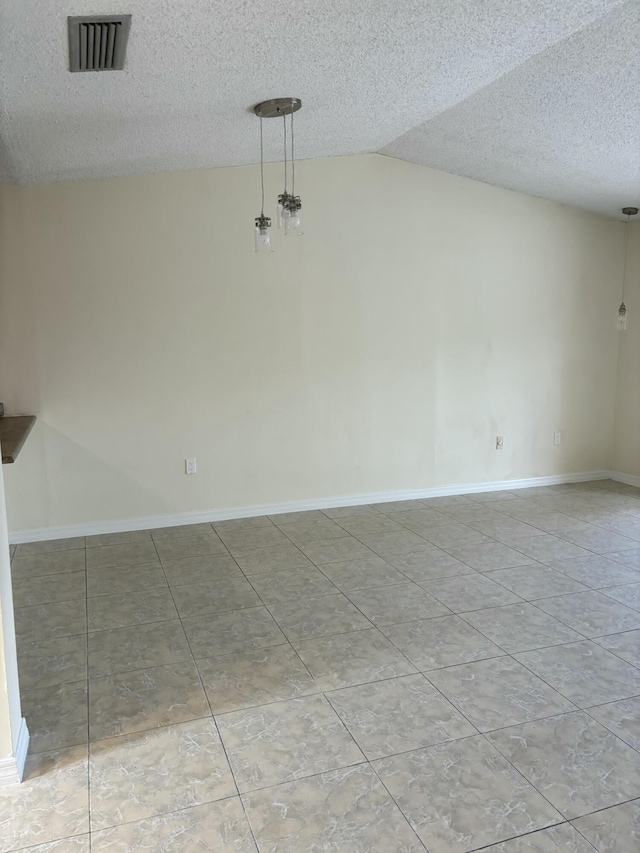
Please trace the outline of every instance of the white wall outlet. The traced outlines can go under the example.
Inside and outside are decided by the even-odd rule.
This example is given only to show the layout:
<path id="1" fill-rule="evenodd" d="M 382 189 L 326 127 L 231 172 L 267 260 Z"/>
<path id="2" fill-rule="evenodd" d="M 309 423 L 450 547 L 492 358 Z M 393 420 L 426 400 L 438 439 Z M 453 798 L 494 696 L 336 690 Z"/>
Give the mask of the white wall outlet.
<path id="1" fill-rule="evenodd" d="M 562 435 L 560 431 L 558 431 L 554 433 L 554 445 L 557 446 L 561 445 L 562 441 Z"/>
<path id="2" fill-rule="evenodd" d="M 186 458 L 185 461 L 185 474 L 197 474 L 196 458 Z"/>
<path id="3" fill-rule="evenodd" d="M 496 442 L 495 446 L 496 450 L 503 450 L 504 446 L 504 437 L 502 436 L 496 436 Z"/>

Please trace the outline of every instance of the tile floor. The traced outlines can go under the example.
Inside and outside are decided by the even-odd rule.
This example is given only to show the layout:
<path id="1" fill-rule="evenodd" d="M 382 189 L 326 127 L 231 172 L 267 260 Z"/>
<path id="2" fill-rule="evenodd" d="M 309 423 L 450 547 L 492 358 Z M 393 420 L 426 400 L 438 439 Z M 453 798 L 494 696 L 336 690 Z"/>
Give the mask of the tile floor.
<path id="1" fill-rule="evenodd" d="M 611 481 L 302 513 L 19 545 L 12 563 L 23 707 L 32 736 L 24 784 L 0 789 L 0 853 L 120 853 L 124 851 L 246 853 L 466 853 L 480 849 L 494 853 L 638 853 L 640 849 L 640 491 Z"/>

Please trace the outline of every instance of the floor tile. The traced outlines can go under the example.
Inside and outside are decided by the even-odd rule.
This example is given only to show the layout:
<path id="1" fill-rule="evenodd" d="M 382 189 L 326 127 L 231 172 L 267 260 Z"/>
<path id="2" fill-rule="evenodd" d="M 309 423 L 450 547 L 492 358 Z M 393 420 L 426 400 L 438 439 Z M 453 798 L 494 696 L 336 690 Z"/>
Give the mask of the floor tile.
<path id="1" fill-rule="evenodd" d="M 421 588 L 413 583 L 404 583 L 375 589 L 364 589 L 350 592 L 349 597 L 362 613 L 376 625 L 386 625 L 445 615 L 449 615 L 450 611 L 442 604 Z"/>
<path id="2" fill-rule="evenodd" d="M 320 689 L 294 650 L 288 644 L 247 652 L 201 659 L 196 661 L 213 713 L 218 714 L 317 693 Z"/>
<path id="3" fill-rule="evenodd" d="M 84 548 L 73 550 L 57 550 L 50 552 L 41 552 L 25 554 L 18 549 L 11 565 L 13 579 L 20 579 L 54 575 L 65 573 L 83 571 L 85 567 L 85 555 Z M 36 543 L 42 545 L 47 543 Z"/>
<path id="4" fill-rule="evenodd" d="M 582 635 L 569 628 L 561 622 L 531 604 L 523 603 L 499 607 L 493 607 L 464 614 L 464 619 L 509 654 L 543 647 L 583 640 Z"/>
<path id="5" fill-rule="evenodd" d="M 580 558 L 547 562 L 550 567 L 589 587 L 596 589 L 629 583 L 637 582 L 639 573 L 604 556 L 593 555 Z"/>
<path id="6" fill-rule="evenodd" d="M 327 517 L 322 510 L 307 510 L 305 511 L 297 511 L 287 512 L 270 515 L 265 517 L 273 524 L 280 526 L 290 524 L 306 523 L 320 521 L 326 521 Z"/>
<path id="7" fill-rule="evenodd" d="M 87 638 L 85 634 L 24 644 L 18 648 L 18 663 L 20 684 L 22 691 L 29 691 L 36 688 L 82 680 L 87 676 Z"/>
<path id="8" fill-rule="evenodd" d="M 416 669 L 396 647 L 376 629 L 371 629 L 329 637 L 295 642 L 294 647 L 313 677 L 320 690 L 328 690 L 415 673 Z"/>
<path id="9" fill-rule="evenodd" d="M 301 567 L 274 572 L 264 573 L 251 576 L 251 584 L 265 604 L 274 604 L 337 592 L 336 586 L 316 567 L 310 565 L 305 567 Z"/>
<path id="10" fill-rule="evenodd" d="M 605 595 L 636 610 L 640 610 L 640 582 L 636 583 L 601 589 L 600 592 Z"/>
<path id="11" fill-rule="evenodd" d="M 327 697 L 367 758 L 371 760 L 475 734 L 475 730 L 456 708 L 433 687 L 422 674 L 415 674 L 328 692 Z"/>
<path id="12" fill-rule="evenodd" d="M 289 640 L 298 640 L 344 633 L 371 627 L 371 622 L 343 595 L 338 593 L 311 598 L 301 601 L 287 602 L 270 606 L 271 614 Z"/>
<path id="13" fill-rule="evenodd" d="M 468 525 L 482 533 L 499 541 L 504 537 L 510 540 L 514 540 L 521 537 L 529 537 L 535 535 L 539 531 L 534 527 L 524 521 L 509 517 L 503 516 L 498 519 L 477 519 L 468 521 Z"/>
<path id="14" fill-rule="evenodd" d="M 222 580 L 235 577 L 241 577 L 242 573 L 235 561 L 230 555 L 209 555 L 180 559 L 173 561 L 165 561 L 163 565 L 165 576 L 170 586 Z"/>
<path id="15" fill-rule="evenodd" d="M 311 561 L 293 544 L 234 552 L 234 558 L 242 570 L 248 575 L 281 570 L 312 565 Z"/>
<path id="16" fill-rule="evenodd" d="M 640 796 L 640 762 L 636 752 L 582 711 L 572 713 L 520 725 L 490 733 L 487 737 L 516 768 L 528 780 L 567 818 L 573 818 Z"/>
<path id="17" fill-rule="evenodd" d="M 175 620 L 178 616 L 171 594 L 166 587 L 140 591 L 101 596 L 89 598 L 87 603 L 88 613 L 88 625 L 89 631 L 100 631 L 146 623 Z"/>
<path id="18" fill-rule="evenodd" d="M 42 541 L 38 542 L 25 543 L 15 546 L 15 556 L 37 555 L 60 551 L 76 550 L 85 548 L 85 537 L 72 537 L 68 538 Z"/>
<path id="19" fill-rule="evenodd" d="M 345 592 L 366 588 L 383 587 L 406 581 L 406 577 L 400 572 L 380 557 L 374 556 L 368 558 L 325 564 L 322 569 L 323 573 L 341 590 Z"/>
<path id="20" fill-rule="evenodd" d="M 463 853 L 559 822 L 560 815 L 482 736 L 475 736 L 376 761 L 372 765 L 430 853 Z"/>
<path id="21" fill-rule="evenodd" d="M 166 621 L 96 632 L 88 634 L 89 650 L 89 674 L 92 678 L 188 660 L 192 657 L 182 625 L 179 621 Z"/>
<path id="22" fill-rule="evenodd" d="M 637 549 L 612 552 L 607 555 L 609 558 L 626 566 L 640 571 L 640 548 L 635 548 Z"/>
<path id="23" fill-rule="evenodd" d="M 108 545 L 124 545 L 151 541 L 151 532 L 148 530 L 137 530 L 102 534 L 86 537 L 86 548 L 101 547 Z"/>
<path id="24" fill-rule="evenodd" d="M 196 524 L 178 525 L 152 529 L 150 533 L 154 541 L 166 541 L 203 536 L 207 537 L 211 534 L 213 529 L 211 523 L 205 522 Z"/>
<path id="25" fill-rule="evenodd" d="M 488 571 L 492 569 L 502 569 L 525 565 L 530 563 L 530 559 L 511 548 L 500 543 L 490 543 L 451 548 L 452 555 L 479 571 Z"/>
<path id="26" fill-rule="evenodd" d="M 216 720 L 240 793 L 363 762 L 365 758 L 324 696 L 318 695 L 285 701 L 220 715 Z"/>
<path id="27" fill-rule="evenodd" d="M 90 740 L 95 741 L 209 716 L 211 712 L 195 664 L 189 660 L 177 663 L 93 679 L 89 683 L 89 724 Z"/>
<path id="28" fill-rule="evenodd" d="M 12 582 L 13 600 L 16 608 L 77 599 L 84 599 L 86 595 L 86 571 L 82 571 L 41 577 L 14 578 Z"/>
<path id="29" fill-rule="evenodd" d="M 158 563 L 158 557 L 154 543 L 150 541 L 137 542 L 125 544 L 107 545 L 102 547 L 86 549 L 87 569 L 100 569 L 123 566 L 127 566 L 145 563 Z"/>
<path id="30" fill-rule="evenodd" d="M 360 516 L 353 518 L 349 517 L 338 519 L 338 522 L 343 530 L 357 537 L 369 535 L 373 535 L 390 532 L 399 532 L 406 531 L 407 528 L 397 520 L 381 513 L 377 513 L 376 515 Z"/>
<path id="31" fill-rule="evenodd" d="M 521 599 L 508 590 L 483 575 L 476 573 L 475 575 L 451 577 L 425 582 L 421 586 L 454 612 L 465 612 L 493 606 L 521 603 Z"/>
<path id="32" fill-rule="evenodd" d="M 35 754 L 27 757 L 23 783 L 0 787 L 0 813 L 1 817 L 0 852 L 4 853 L 87 832 L 89 828 L 88 799 L 87 746 L 78 746 L 69 749 Z M 69 845 L 68 853 L 73 850 Z"/>
<path id="33" fill-rule="evenodd" d="M 213 718 L 209 718 L 151 730 L 93 743 L 90 750 L 91 825 L 93 830 L 139 820 L 232 796 L 237 792 Z"/>
<path id="34" fill-rule="evenodd" d="M 517 659 L 568 699 L 580 707 L 587 707 L 621 699 L 640 694 L 640 671 L 589 640 L 569 644 L 517 654 Z"/>
<path id="35" fill-rule="evenodd" d="M 579 818 L 573 822 L 575 826 L 595 847 L 598 853 L 636 853 L 640 848 L 640 800 L 637 799 L 631 802 L 616 806 Z"/>
<path id="36" fill-rule="evenodd" d="M 342 851 L 352 853 L 424 853 L 424 848 L 370 766 L 358 765 L 255 791 L 242 797 L 252 828 L 262 851 L 277 851 L 281 853 L 300 853 L 304 851 Z"/>
<path id="37" fill-rule="evenodd" d="M 92 834 L 92 853 L 128 853 L 132 851 L 155 853 L 186 853 L 198 851 L 216 853 L 258 853 L 239 797 L 232 797 L 211 803 L 186 808 L 170 813 L 97 831 Z"/>
<path id="38" fill-rule="evenodd" d="M 284 635 L 265 607 L 257 607 L 200 617 L 184 619 L 183 623 L 194 657 L 199 659 L 212 656 L 236 653 L 278 645 L 286 642 Z"/>
<path id="39" fill-rule="evenodd" d="M 574 710 L 575 706 L 516 661 L 507 657 L 503 657 L 469 663 L 431 671 L 428 675 L 429 680 L 452 702 L 479 731 L 483 732 Z"/>
<path id="40" fill-rule="evenodd" d="M 383 632 L 400 651 L 420 670 L 424 671 L 471 661 L 503 655 L 503 651 L 458 616 L 445 616 L 383 627 Z"/>
<path id="41" fill-rule="evenodd" d="M 154 543 L 159 557 L 163 563 L 186 558 L 219 554 L 228 554 L 227 548 L 213 530 L 207 534 L 200 534 L 182 538 L 168 539 L 155 539 Z"/>
<path id="42" fill-rule="evenodd" d="M 488 847 L 482 853 L 595 853 L 594 849 L 569 823 L 564 823 Z"/>
<path id="43" fill-rule="evenodd" d="M 595 638 L 593 642 L 640 669 L 640 630 L 635 630 L 616 634 Z"/>
<path id="44" fill-rule="evenodd" d="M 375 554 L 363 543 L 352 537 L 348 536 L 340 539 L 322 541 L 309 543 L 301 546 L 301 550 L 315 565 L 371 557 Z"/>
<path id="45" fill-rule="evenodd" d="M 565 532 L 585 530 L 593 530 L 593 527 L 587 522 L 561 512 L 550 512 L 552 513 L 533 514 L 529 520 L 529 525 L 541 531 L 562 536 Z"/>
<path id="46" fill-rule="evenodd" d="M 28 691 L 23 690 L 21 697 L 22 712 L 27 721 L 30 736 L 29 745 L 29 755 L 80 745 L 86 745 L 88 741 L 87 688 L 86 680 L 41 687 Z"/>
<path id="47" fill-rule="evenodd" d="M 640 628 L 640 613 L 617 602 L 597 591 L 590 591 L 581 593 L 559 596 L 538 601 L 537 606 L 587 637 L 594 637 Z"/>
<path id="48" fill-rule="evenodd" d="M 211 582 L 182 585 L 172 587 L 171 592 L 181 618 L 188 617 L 193 617 L 220 612 L 232 611 L 259 606 L 262 602 L 249 582 L 243 577 L 232 577 Z"/>
<path id="49" fill-rule="evenodd" d="M 75 836 L 27 848 L 22 848 L 16 853 L 90 853 L 90 835 L 88 833 Z"/>
<path id="50" fill-rule="evenodd" d="M 640 697 L 633 698 L 589 708 L 588 713 L 601 724 L 611 731 L 628 744 L 640 752 Z"/>
<path id="51" fill-rule="evenodd" d="M 638 541 L 604 529 L 591 526 L 589 529 L 583 529 L 566 531 L 561 535 L 569 541 L 598 554 L 603 554 L 615 551 L 623 551 L 629 549 L 638 548 Z"/>
<path id="52" fill-rule="evenodd" d="M 346 517 L 353 517 L 365 515 L 375 515 L 379 511 L 372 505 L 365 504 L 363 505 L 349 506 L 328 508 L 322 509 L 323 514 L 332 519 L 338 519 Z"/>
<path id="53" fill-rule="evenodd" d="M 539 562 L 547 563 L 551 561 L 592 556 L 589 551 L 551 534 L 542 533 L 536 536 L 519 538 L 514 547 L 522 553 Z"/>
<path id="54" fill-rule="evenodd" d="M 425 528 L 451 524 L 451 518 L 442 512 L 432 508 L 424 508 L 391 513 L 385 513 L 388 518 L 415 532 Z"/>
<path id="55" fill-rule="evenodd" d="M 405 553 L 423 553 L 430 550 L 435 546 L 411 531 L 405 530 L 401 532 L 392 532 L 377 534 L 365 534 L 358 537 L 364 544 L 381 557 L 394 556 Z"/>
<path id="56" fill-rule="evenodd" d="M 62 601 L 22 608 L 16 608 L 14 612 L 16 637 L 18 643 L 27 642 L 41 638 L 46 639 L 53 639 L 87 632 L 86 603 L 85 598 L 78 598 L 68 601 Z"/>
<path id="57" fill-rule="evenodd" d="M 529 564 L 524 566 L 487 572 L 490 579 L 499 583 L 526 601 L 531 601 L 552 596 L 584 591 L 588 590 L 586 586 L 561 573 L 541 564 Z"/>
<path id="58" fill-rule="evenodd" d="M 418 510 L 426 508 L 425 504 L 420 499 L 409 499 L 402 501 L 390 501 L 382 503 L 374 504 L 374 508 L 380 512 L 385 514 Z"/>
<path id="59" fill-rule="evenodd" d="M 252 549 L 289 545 L 290 541 L 274 524 L 269 527 L 258 527 L 254 528 L 229 531 L 222 531 L 220 535 L 223 542 L 232 553 L 240 552 Z"/>
<path id="60" fill-rule="evenodd" d="M 218 534 L 226 531 L 248 529 L 259 527 L 271 527 L 273 522 L 266 516 L 255 516 L 251 517 L 247 517 L 221 520 L 212 522 L 212 527 Z"/>
<path id="61" fill-rule="evenodd" d="M 289 540 L 298 545 L 316 541 L 341 538 L 345 535 L 343 528 L 324 516 L 323 520 L 310 521 L 285 524 L 280 523 L 279 528 Z"/>
<path id="62" fill-rule="evenodd" d="M 491 542 L 491 538 L 471 527 L 461 523 L 454 523 L 447 526 L 438 525 L 430 530 L 424 529 L 422 533 L 430 543 L 439 548 L 448 549 L 472 545 L 477 545 Z"/>
<path id="63" fill-rule="evenodd" d="M 167 582 L 163 571 L 158 562 L 153 564 L 143 564 L 126 567 L 111 568 L 106 570 L 92 570 L 87 572 L 87 593 L 89 597 L 99 596 L 120 593 L 129 593 L 158 588 L 167 588 Z"/>
<path id="64" fill-rule="evenodd" d="M 442 550 L 434 549 L 423 553 L 392 556 L 387 561 L 410 579 L 418 583 L 434 579 L 453 576 L 473 574 L 474 570 L 464 563 Z"/>

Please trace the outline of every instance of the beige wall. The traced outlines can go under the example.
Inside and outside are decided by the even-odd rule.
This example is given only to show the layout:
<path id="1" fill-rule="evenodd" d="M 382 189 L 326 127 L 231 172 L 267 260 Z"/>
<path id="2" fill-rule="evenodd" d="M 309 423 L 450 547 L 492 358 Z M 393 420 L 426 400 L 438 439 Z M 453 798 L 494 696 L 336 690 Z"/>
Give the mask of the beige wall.
<path id="1" fill-rule="evenodd" d="M 4 291 L 0 304 L 0 390 L 11 412 L 35 412 L 39 421 L 17 464 L 5 471 L 10 528 L 17 529 L 473 482 L 482 482 L 611 468 L 613 450 L 617 340 L 613 320 L 619 299 L 623 225 L 595 215 L 377 155 L 301 161 L 297 172 L 306 216 L 306 236 L 297 240 L 276 234 L 276 253 L 266 257 L 253 254 L 251 223 L 258 210 L 258 168 L 247 167 L 3 190 L 2 255 Z M 271 210 L 280 185 L 281 167 L 267 167 L 267 194 Z M 184 457 L 198 457 L 198 475 L 184 475 Z M 495 452 L 495 434 L 505 435 L 505 451 Z M 563 446 L 553 447 L 554 430 L 563 431 Z"/>
<path id="2" fill-rule="evenodd" d="M 640 223 L 630 224 L 625 295 L 625 301 L 628 311 L 628 324 L 627 331 L 620 334 L 620 343 L 618 367 L 618 381 L 616 407 L 616 433 L 614 467 L 616 471 L 640 477 Z"/>

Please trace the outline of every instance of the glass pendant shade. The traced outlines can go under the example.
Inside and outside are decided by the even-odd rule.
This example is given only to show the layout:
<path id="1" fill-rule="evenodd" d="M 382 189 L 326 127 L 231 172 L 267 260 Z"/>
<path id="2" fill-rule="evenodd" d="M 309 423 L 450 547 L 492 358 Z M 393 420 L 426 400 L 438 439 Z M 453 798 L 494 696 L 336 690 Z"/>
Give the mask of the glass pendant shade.
<path id="1" fill-rule="evenodd" d="M 271 240 L 271 219 L 263 215 L 255 218 L 254 241 L 255 239 L 255 252 L 261 254 L 269 253 L 273 252 L 273 248 Z"/>
<path id="2" fill-rule="evenodd" d="M 285 223 L 285 219 L 288 215 L 287 206 L 288 202 L 292 197 L 286 190 L 278 196 L 277 213 L 277 228 L 283 228 Z"/>
<path id="3" fill-rule="evenodd" d="M 286 208 L 284 217 L 285 231 L 285 236 L 302 236 L 304 232 L 302 225 L 302 206 L 299 195 L 290 199 Z"/>
<path id="4" fill-rule="evenodd" d="M 618 310 L 617 322 L 616 326 L 618 331 L 623 331 L 627 329 L 627 310 L 624 302 L 622 302 Z"/>

